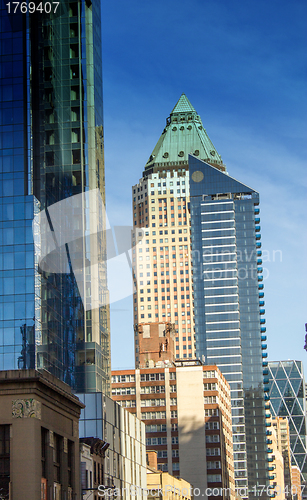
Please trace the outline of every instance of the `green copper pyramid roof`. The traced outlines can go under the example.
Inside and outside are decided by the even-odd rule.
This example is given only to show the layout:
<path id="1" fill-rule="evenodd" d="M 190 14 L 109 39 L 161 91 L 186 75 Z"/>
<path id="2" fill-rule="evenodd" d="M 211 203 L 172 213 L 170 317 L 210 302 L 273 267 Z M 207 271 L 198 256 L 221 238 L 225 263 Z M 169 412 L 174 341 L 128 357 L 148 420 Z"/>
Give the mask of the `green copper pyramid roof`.
<path id="1" fill-rule="evenodd" d="M 176 164 L 181 165 L 188 165 L 188 155 L 191 154 L 200 159 L 224 171 L 227 170 L 221 158 L 204 128 L 200 117 L 184 93 L 183 93 L 172 111 L 166 122 L 166 126 L 161 135 L 145 167 L 145 172 L 151 170 L 155 167 L 176 167 Z"/>
<path id="2" fill-rule="evenodd" d="M 185 94 L 182 94 L 180 98 L 175 106 L 172 111 L 171 114 L 175 113 L 188 112 L 196 112 L 195 108 L 193 107 L 188 99 Z"/>

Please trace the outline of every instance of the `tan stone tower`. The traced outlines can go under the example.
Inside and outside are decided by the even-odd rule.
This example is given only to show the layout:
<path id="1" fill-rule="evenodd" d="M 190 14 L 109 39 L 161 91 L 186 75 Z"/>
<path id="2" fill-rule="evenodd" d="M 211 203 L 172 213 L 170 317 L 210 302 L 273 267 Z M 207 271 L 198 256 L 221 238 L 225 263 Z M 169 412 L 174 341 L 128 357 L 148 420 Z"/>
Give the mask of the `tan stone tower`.
<path id="1" fill-rule="evenodd" d="M 190 248 L 189 182 L 188 155 L 192 154 L 225 172 L 226 168 L 208 136 L 196 111 L 183 93 L 167 120 L 166 125 L 145 167 L 142 179 L 132 188 L 133 208 L 133 222 L 134 228 L 132 242 L 134 248 L 133 263 L 135 292 L 134 296 L 135 356 L 136 367 L 139 367 L 140 361 L 138 339 L 138 325 L 142 323 L 152 323 L 167 322 L 174 323 L 176 331 L 175 358 L 194 358 L 195 354 L 193 323 L 193 293 Z"/>

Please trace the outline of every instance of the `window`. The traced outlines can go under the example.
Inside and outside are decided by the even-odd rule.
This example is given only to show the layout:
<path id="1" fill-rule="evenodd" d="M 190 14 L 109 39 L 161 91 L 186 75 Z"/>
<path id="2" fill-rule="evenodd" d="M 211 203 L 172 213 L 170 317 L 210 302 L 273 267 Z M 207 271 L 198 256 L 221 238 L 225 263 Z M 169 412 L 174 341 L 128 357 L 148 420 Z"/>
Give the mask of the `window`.
<path id="1" fill-rule="evenodd" d="M 173 471 L 178 471 L 179 469 L 179 464 L 180 466 L 179 462 L 176 462 L 172 464 L 172 467 Z"/>
<path id="2" fill-rule="evenodd" d="M 119 402 L 122 407 L 127 408 L 132 408 L 136 407 L 136 401 L 134 400 L 123 400 Z"/>
<path id="3" fill-rule="evenodd" d="M 221 475 L 219 474 L 208 474 L 207 477 L 207 481 L 210 482 L 221 482 Z"/>
<path id="4" fill-rule="evenodd" d="M 43 428 L 41 428 L 41 451 L 42 471 L 42 477 L 45 478 L 46 478 L 46 469 L 47 471 L 46 462 L 46 447 L 48 444 L 49 431 L 47 429 Z M 1 444 L 0 447 L 1 449 Z M 0 469 L 1 471 L 1 467 Z"/>
<path id="5" fill-rule="evenodd" d="M 134 395 L 135 393 L 135 387 L 122 387 L 120 388 L 113 388 L 112 391 L 112 395 Z"/>
<path id="6" fill-rule="evenodd" d="M 209 456 L 219 456 L 220 454 L 220 448 L 207 448 L 206 451 L 206 455 Z"/>
<path id="7" fill-rule="evenodd" d="M 172 406 L 176 406 L 177 404 L 177 399 L 175 398 L 170 398 L 170 405 Z"/>
<path id="8" fill-rule="evenodd" d="M 1 490 L 2 498 L 9 498 L 10 469 L 10 425 L 0 425 L 0 486 Z"/>
<path id="9" fill-rule="evenodd" d="M 205 414 L 206 418 L 208 416 L 217 416 L 219 415 L 218 410 L 219 409 L 205 409 Z"/>
<path id="10" fill-rule="evenodd" d="M 172 457 L 176 458 L 179 457 L 179 450 L 177 449 L 173 450 L 172 451 Z"/>
<path id="11" fill-rule="evenodd" d="M 211 461 L 213 462 L 207 461 L 207 469 L 220 469 L 221 467 L 221 462 L 219 461 Z"/>
<path id="12" fill-rule="evenodd" d="M 206 435 L 206 443 L 218 443 L 220 440 L 220 436 L 218 435 Z"/>
<path id="13" fill-rule="evenodd" d="M 161 424 L 159 425 L 146 425 L 146 431 L 147 433 L 158 432 L 166 432 L 166 424 Z"/>
<path id="14" fill-rule="evenodd" d="M 68 454 L 67 458 L 68 472 L 68 484 L 71 488 L 73 486 L 74 464 L 74 442 L 70 440 L 68 440 Z M 97 462 L 98 475 L 99 477 L 99 465 Z"/>
<path id="15" fill-rule="evenodd" d="M 172 444 L 178 444 L 178 436 L 173 436 L 172 439 Z"/>
<path id="16" fill-rule="evenodd" d="M 53 456 L 53 460 L 54 480 L 56 482 L 61 483 L 61 465 L 62 445 L 63 439 L 60 435 L 54 434 L 54 441 Z"/>
<path id="17" fill-rule="evenodd" d="M 219 428 L 219 422 L 206 422 L 205 426 L 206 430 L 218 430 Z"/>
<path id="18" fill-rule="evenodd" d="M 143 394 L 163 393 L 165 393 L 165 386 L 142 386 L 140 389 L 140 393 Z"/>
<path id="19" fill-rule="evenodd" d="M 165 406 L 165 399 L 145 399 L 141 400 L 141 407 L 156 406 Z"/>
<path id="20" fill-rule="evenodd" d="M 214 383 L 205 383 L 204 386 L 204 391 L 215 391 L 216 389 L 216 384 Z"/>
<path id="21" fill-rule="evenodd" d="M 207 404 L 213 404 L 217 402 L 217 400 L 216 396 L 207 396 L 209 397 L 204 397 L 204 402 L 205 406 Z"/>
<path id="22" fill-rule="evenodd" d="M 146 441 L 146 446 L 150 446 L 163 445 L 167 444 L 167 437 L 160 437 L 156 438 L 147 438 Z"/>
<path id="23" fill-rule="evenodd" d="M 165 378 L 165 377 L 164 373 L 148 373 L 146 374 L 141 374 L 140 379 L 142 381 L 147 381 L 164 380 Z"/>
<path id="24" fill-rule="evenodd" d="M 177 412 L 178 411 L 175 410 L 171 411 L 171 418 L 177 418 Z"/>
<path id="25" fill-rule="evenodd" d="M 141 417 L 142 420 L 146 420 L 146 419 L 150 420 L 165 419 L 166 417 L 166 412 L 164 411 L 160 411 L 162 412 L 142 412 Z"/>

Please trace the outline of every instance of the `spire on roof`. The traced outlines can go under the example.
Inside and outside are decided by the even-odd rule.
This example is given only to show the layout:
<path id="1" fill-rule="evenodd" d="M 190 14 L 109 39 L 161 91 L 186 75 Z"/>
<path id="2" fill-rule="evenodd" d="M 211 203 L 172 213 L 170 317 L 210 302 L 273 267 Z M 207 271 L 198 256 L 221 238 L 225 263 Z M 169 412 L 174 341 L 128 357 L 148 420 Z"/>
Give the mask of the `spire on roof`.
<path id="1" fill-rule="evenodd" d="M 196 113 L 196 111 L 194 107 L 193 107 L 188 99 L 184 93 L 183 93 L 179 99 L 177 103 L 173 109 L 171 113 L 171 115 L 175 113 L 188 112 L 192 112 Z"/>

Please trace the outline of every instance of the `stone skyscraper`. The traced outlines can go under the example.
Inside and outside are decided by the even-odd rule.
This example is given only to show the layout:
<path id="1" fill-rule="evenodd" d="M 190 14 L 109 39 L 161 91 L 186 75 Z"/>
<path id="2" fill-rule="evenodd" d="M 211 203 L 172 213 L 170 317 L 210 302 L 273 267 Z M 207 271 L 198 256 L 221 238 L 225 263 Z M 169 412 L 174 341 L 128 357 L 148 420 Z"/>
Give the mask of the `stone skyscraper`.
<path id="1" fill-rule="evenodd" d="M 176 329 L 176 358 L 195 358 L 195 352 L 193 326 L 193 300 L 192 293 L 189 215 L 189 187 L 188 154 L 193 152 L 203 159 L 211 162 L 224 172 L 225 166 L 203 127 L 200 116 L 183 93 L 166 122 L 166 126 L 145 167 L 142 179 L 132 188 L 133 204 L 133 248 L 136 244 L 136 252 L 133 256 L 134 280 L 136 292 L 134 296 L 134 324 L 153 322 L 174 322 Z M 138 345 L 135 345 L 136 367 L 139 363 Z"/>

